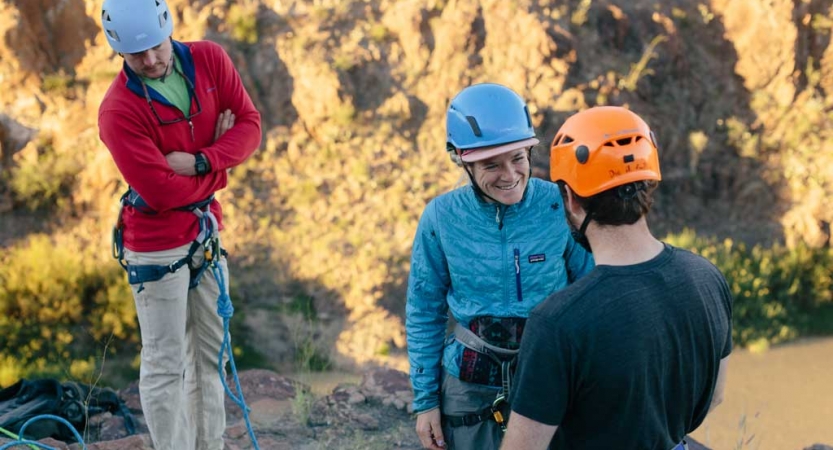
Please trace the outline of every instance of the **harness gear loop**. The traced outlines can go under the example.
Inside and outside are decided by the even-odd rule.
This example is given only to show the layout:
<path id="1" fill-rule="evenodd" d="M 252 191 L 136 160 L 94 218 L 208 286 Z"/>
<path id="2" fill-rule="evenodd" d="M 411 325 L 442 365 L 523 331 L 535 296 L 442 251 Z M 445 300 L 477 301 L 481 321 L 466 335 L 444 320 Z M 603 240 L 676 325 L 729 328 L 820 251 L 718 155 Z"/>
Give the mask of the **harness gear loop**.
<path id="1" fill-rule="evenodd" d="M 119 209 L 116 223 L 113 227 L 112 235 L 111 248 L 112 255 L 125 270 L 127 270 L 127 265 L 124 259 L 123 236 L 123 202 Z M 120 200 L 120 204 L 125 199 L 124 194 Z"/>

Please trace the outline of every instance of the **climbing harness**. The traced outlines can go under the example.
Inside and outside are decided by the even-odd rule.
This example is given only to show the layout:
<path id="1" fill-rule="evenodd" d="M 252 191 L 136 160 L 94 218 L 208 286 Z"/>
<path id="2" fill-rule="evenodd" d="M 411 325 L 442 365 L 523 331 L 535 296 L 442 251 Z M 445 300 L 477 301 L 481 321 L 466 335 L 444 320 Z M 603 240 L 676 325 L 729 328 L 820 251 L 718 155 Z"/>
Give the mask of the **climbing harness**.
<path id="1" fill-rule="evenodd" d="M 169 273 L 174 273 L 187 264 L 192 273 L 188 289 L 195 289 L 209 264 L 210 260 L 217 257 L 221 254 L 225 257 L 225 251 L 219 247 L 219 240 L 212 237 L 218 226 L 216 219 L 210 212 L 210 205 L 214 198 L 213 195 L 205 200 L 175 209 L 179 211 L 189 211 L 197 215 L 199 222 L 199 233 L 190 246 L 186 256 L 167 265 L 136 265 L 128 264 L 124 258 L 123 235 L 124 231 L 123 212 L 125 206 L 131 206 L 137 211 L 144 214 L 154 215 L 157 213 L 130 187 L 122 196 L 120 200 L 121 206 L 118 215 L 116 224 L 113 229 L 112 255 L 127 272 L 129 285 L 139 284 L 138 293 L 144 289 L 143 283 L 157 281 Z M 201 246 L 205 249 L 206 256 L 202 264 L 198 267 L 193 267 L 191 263 L 194 255 Z"/>
<path id="2" fill-rule="evenodd" d="M 503 393 L 507 398 L 511 389 L 511 372 L 516 362 L 516 358 L 519 351 L 520 335 L 522 328 L 521 319 L 511 318 L 515 323 L 515 335 L 510 338 L 514 343 L 515 348 L 508 348 L 492 344 L 475 332 L 457 323 L 454 329 L 455 339 L 465 347 L 463 357 L 465 365 L 461 367 L 461 380 L 473 383 L 501 387 Z M 493 375 L 495 364 L 500 370 L 500 378 L 496 379 Z M 510 318 L 498 318 L 497 321 Z M 501 326 L 500 321 L 494 323 Z"/>
<path id="3" fill-rule="evenodd" d="M 505 432 L 506 428 L 506 422 L 509 411 L 508 410 L 509 405 L 504 394 L 499 394 L 490 406 L 476 413 L 458 416 L 448 415 L 443 416 L 447 424 L 453 428 L 464 426 L 473 426 L 487 420 L 494 420 L 500 426 L 501 430 Z"/>
<path id="4" fill-rule="evenodd" d="M 218 372 L 225 391 L 229 396 L 242 410 L 248 433 L 255 450 L 260 449 L 249 418 L 250 409 L 245 402 L 232 351 L 230 332 L 230 320 L 233 315 L 234 309 L 226 287 L 225 277 L 219 263 L 222 257 L 228 257 L 220 242 L 218 221 L 210 209 L 210 205 L 214 198 L 213 195 L 205 200 L 176 209 L 193 212 L 199 219 L 199 233 L 190 246 L 186 256 L 167 265 L 130 265 L 124 260 L 122 211 L 126 205 L 133 206 L 137 211 L 148 214 L 156 214 L 131 187 L 120 199 L 121 205 L 116 225 L 113 231 L 113 255 L 127 272 L 129 284 L 139 284 L 139 293 L 143 288 L 143 283 L 157 281 L 169 273 L 174 273 L 187 264 L 191 272 L 190 277 L 189 290 L 197 286 L 206 270 L 210 268 L 218 286 L 217 313 L 223 319 L 224 336 L 218 356 Z M 223 357 L 227 353 L 237 394 L 233 393 L 225 379 Z M 192 258 L 201 246 L 204 250 L 203 262 L 197 268 L 191 265 Z"/>
<path id="5" fill-rule="evenodd" d="M 505 432 L 507 418 L 504 413 L 508 414 L 509 398 L 513 376 L 512 371 L 519 352 L 519 348 L 504 348 L 490 343 L 473 331 L 457 323 L 454 329 L 455 339 L 461 343 L 469 352 L 464 351 L 464 360 L 468 359 L 467 354 L 472 356 L 476 359 L 480 355 L 486 355 L 488 362 L 496 364 L 500 371 L 500 390 L 492 404 L 479 412 L 460 416 L 444 416 L 450 427 L 471 426 L 492 418 Z M 506 320 L 515 323 L 513 340 L 519 341 L 523 325 L 523 319 L 517 318 L 488 318 L 489 320 L 496 321 Z M 461 380 L 483 384 L 494 385 L 490 381 L 461 369 Z M 477 361 L 473 361 L 470 367 L 477 365 Z"/>
<path id="6" fill-rule="evenodd" d="M 15 441 L 0 446 L 0 450 L 4 450 L 19 446 L 27 445 L 31 448 L 35 449 L 39 448 L 49 450 L 57 450 L 56 448 L 34 441 L 29 440 L 22 438 L 25 434 L 25 429 L 31 424 L 37 421 L 46 419 L 55 420 L 64 424 L 68 427 L 78 442 L 81 446 L 82 450 L 88 450 L 83 440 L 77 430 L 65 419 L 54 415 L 39 415 L 28 420 L 21 426 L 19 436 L 4 430 L 4 434 L 10 435 Z"/>

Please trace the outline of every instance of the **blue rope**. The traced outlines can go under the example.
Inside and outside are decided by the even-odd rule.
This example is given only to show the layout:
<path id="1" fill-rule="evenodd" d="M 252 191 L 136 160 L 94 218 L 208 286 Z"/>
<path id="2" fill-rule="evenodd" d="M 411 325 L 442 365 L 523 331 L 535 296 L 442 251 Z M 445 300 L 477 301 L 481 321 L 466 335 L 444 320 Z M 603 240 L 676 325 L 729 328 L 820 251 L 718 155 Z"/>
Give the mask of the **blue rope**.
<path id="1" fill-rule="evenodd" d="M 234 360 L 230 339 L 229 323 L 234 311 L 232 303 L 226 289 L 224 276 L 221 269 L 215 260 L 211 262 L 211 267 L 219 288 L 218 306 L 217 311 L 219 316 L 223 318 L 224 334 L 223 342 L 219 353 L 218 370 L 225 391 L 232 400 L 241 408 L 246 424 L 249 436 L 254 446 L 254 450 L 260 450 L 250 421 L 249 414 L 250 409 L 245 402 L 236 367 Z M 227 351 L 232 374 L 238 396 L 232 392 L 223 376 L 223 354 Z"/>
<path id="2" fill-rule="evenodd" d="M 28 440 L 23 438 L 25 430 L 31 423 L 41 420 L 48 419 L 55 420 L 64 424 L 68 427 L 73 434 L 75 438 L 81 445 L 83 450 L 88 450 L 83 440 L 77 430 L 66 420 L 58 416 L 46 414 L 47 415 L 42 415 L 36 416 L 26 421 L 20 429 L 19 434 L 20 438 L 16 441 L 11 442 L 0 446 L 0 450 L 3 450 L 18 446 L 27 445 L 49 450 L 57 450 L 57 449 L 35 441 Z"/>

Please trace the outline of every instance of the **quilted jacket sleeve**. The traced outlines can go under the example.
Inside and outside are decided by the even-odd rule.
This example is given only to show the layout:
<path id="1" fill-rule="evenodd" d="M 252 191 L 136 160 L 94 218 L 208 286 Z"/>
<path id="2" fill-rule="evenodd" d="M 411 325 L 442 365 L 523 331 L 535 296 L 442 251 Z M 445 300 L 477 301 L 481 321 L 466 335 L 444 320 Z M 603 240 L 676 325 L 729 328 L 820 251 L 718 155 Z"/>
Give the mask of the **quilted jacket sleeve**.
<path id="1" fill-rule="evenodd" d="M 572 283 L 592 271 L 595 266 L 594 258 L 591 253 L 587 251 L 570 236 L 567 243 L 564 254 L 564 258 L 568 277 L 568 282 Z"/>
<path id="2" fill-rule="evenodd" d="M 450 278 L 446 259 L 441 244 L 436 218 L 436 202 L 431 202 L 424 211 L 417 230 L 412 249 L 411 266 L 407 295 L 406 318 L 406 329 L 411 381 L 414 392 L 414 412 L 422 412 L 439 406 L 439 399 L 441 364 L 446 325 L 448 320 L 448 306 L 446 298 L 450 283 Z"/>

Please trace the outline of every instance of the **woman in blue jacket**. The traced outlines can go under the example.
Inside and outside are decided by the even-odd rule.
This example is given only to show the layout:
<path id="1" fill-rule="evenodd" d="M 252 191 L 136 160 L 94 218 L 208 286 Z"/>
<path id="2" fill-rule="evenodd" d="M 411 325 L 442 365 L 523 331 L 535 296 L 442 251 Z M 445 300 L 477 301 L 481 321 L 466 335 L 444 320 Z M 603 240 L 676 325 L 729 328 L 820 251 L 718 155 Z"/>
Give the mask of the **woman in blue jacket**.
<path id="1" fill-rule="evenodd" d="M 555 184 L 531 178 L 531 150 L 538 143 L 526 104 L 514 91 L 497 84 L 477 84 L 464 89 L 452 101 L 447 112 L 447 147 L 453 160 L 465 169 L 471 184 L 434 198 L 423 211 L 413 245 L 406 311 L 407 340 L 418 433 L 424 449 L 498 449 L 508 413 L 508 397 L 515 358 L 528 312 L 548 296 L 592 270 L 593 256 L 574 241 L 564 215 L 561 196 Z M 453 334 L 446 338 L 449 315 L 456 323 Z"/>

